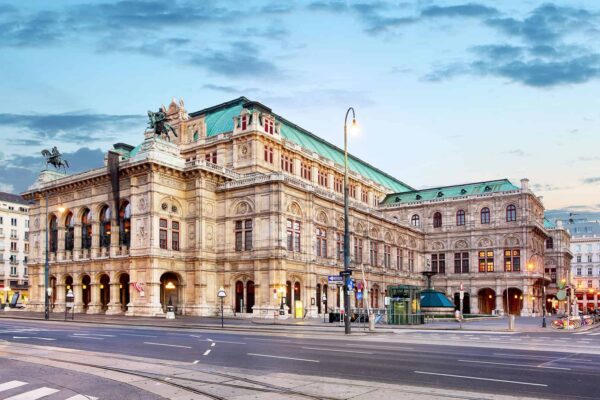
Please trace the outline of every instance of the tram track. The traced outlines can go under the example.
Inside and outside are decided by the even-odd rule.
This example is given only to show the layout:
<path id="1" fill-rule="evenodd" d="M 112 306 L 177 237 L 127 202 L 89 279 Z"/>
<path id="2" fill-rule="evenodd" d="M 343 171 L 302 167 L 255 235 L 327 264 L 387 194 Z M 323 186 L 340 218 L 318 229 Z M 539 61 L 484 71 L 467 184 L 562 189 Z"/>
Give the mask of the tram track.
<path id="1" fill-rule="evenodd" d="M 322 396 L 318 396 L 292 389 L 230 374 L 223 373 L 212 371 L 200 371 L 189 368 L 181 368 L 188 372 L 196 372 L 228 379 L 232 381 L 239 381 L 255 386 L 250 386 L 226 382 L 218 382 L 194 378 L 185 378 L 174 375 L 168 375 L 138 371 L 127 369 L 93 364 L 69 360 L 68 364 L 73 365 L 118 373 L 147 379 L 177 388 L 186 392 L 207 397 L 216 400 L 227 400 L 227 398 L 222 396 L 184 384 L 185 382 L 223 386 L 234 389 L 241 389 L 251 391 L 266 393 L 278 393 L 284 395 L 293 395 L 309 399 L 324 400 L 336 400 L 337 398 Z M 36 356 L 36 358 L 48 361 L 64 364 L 66 360 L 57 358 Z M 23 361 L 28 361 L 21 358 L 28 357 L 21 354 L 5 350 L 2 352 L 15 356 Z M 168 365 L 163 363 L 154 363 L 154 365 Z"/>

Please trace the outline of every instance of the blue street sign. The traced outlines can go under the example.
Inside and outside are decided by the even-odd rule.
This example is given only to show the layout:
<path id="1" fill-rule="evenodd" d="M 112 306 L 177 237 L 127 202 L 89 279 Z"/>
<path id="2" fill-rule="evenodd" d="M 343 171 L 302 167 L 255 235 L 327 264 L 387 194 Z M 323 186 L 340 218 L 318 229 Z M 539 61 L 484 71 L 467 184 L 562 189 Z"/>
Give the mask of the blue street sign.
<path id="1" fill-rule="evenodd" d="M 358 291 L 356 295 L 357 299 L 358 300 L 362 300 L 363 296 L 363 292 L 361 291 L 360 291 L 359 292 Z"/>
<path id="2" fill-rule="evenodd" d="M 335 275 L 332 275 L 328 276 L 328 282 L 330 283 L 343 284 L 344 278 L 341 276 Z"/>
<path id="3" fill-rule="evenodd" d="M 347 282 L 347 286 L 349 291 L 352 291 L 354 287 L 354 283 L 350 278 Z"/>

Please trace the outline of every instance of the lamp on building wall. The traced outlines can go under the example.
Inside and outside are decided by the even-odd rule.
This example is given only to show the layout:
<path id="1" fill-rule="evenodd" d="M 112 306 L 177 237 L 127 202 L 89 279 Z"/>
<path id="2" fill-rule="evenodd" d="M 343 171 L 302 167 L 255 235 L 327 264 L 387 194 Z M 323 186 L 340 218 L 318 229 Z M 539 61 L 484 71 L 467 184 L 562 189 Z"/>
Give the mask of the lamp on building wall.
<path id="1" fill-rule="evenodd" d="M 165 290 L 166 289 L 170 290 L 175 289 L 175 286 L 173 282 L 169 281 L 165 286 Z"/>
<path id="2" fill-rule="evenodd" d="M 352 122 L 350 128 L 351 133 L 356 132 L 358 127 L 356 121 L 354 107 L 349 107 L 346 113 L 344 123 L 344 269 L 343 273 L 344 279 L 344 306 L 345 316 L 344 320 L 345 326 L 345 334 L 351 334 L 350 307 L 350 299 L 349 286 L 351 273 L 349 263 L 350 265 L 350 255 L 349 216 L 349 196 L 348 173 L 348 153 L 347 149 L 348 123 L 348 117 L 351 111 L 352 115 Z"/>

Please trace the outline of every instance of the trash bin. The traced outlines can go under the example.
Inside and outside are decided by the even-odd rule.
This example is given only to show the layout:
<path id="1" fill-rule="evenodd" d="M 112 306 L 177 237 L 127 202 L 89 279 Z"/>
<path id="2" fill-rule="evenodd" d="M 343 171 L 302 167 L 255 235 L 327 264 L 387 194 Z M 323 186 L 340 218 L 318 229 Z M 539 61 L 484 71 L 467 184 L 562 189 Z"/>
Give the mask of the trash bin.
<path id="1" fill-rule="evenodd" d="M 515 316 L 513 315 L 509 315 L 509 330 L 512 331 L 514 330 L 515 326 Z"/>

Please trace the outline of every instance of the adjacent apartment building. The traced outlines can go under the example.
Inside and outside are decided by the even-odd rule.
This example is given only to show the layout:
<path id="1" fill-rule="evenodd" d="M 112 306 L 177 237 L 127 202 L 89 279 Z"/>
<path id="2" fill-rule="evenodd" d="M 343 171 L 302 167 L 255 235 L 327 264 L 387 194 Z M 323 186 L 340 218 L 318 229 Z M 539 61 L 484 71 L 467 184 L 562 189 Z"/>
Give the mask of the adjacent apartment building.
<path id="1" fill-rule="evenodd" d="M 46 169 L 23 196 L 35 202 L 29 214 L 32 220 L 31 277 L 32 309 L 44 307 L 44 231 L 49 230 L 51 304 L 56 311 L 64 307 L 66 290 L 73 288 L 77 312 L 157 316 L 171 305 L 181 314 L 214 315 L 221 311 L 217 292 L 224 287 L 226 313 L 272 318 L 282 307 L 290 316 L 317 316 L 343 306 L 340 288 L 327 279 L 343 270 L 343 193 L 344 151 L 277 114 L 263 104 L 242 97 L 188 114 L 181 100 L 162 109 L 177 134 L 168 140 L 147 129 L 139 145 L 116 144 L 108 153 L 105 167 L 71 175 Z M 543 204 L 524 178 L 518 186 L 506 179 L 420 190 L 352 155 L 349 159 L 350 232 L 351 267 L 355 278 L 368 283 L 351 301 L 354 307 L 383 308 L 388 286 L 402 284 L 423 286 L 422 272 L 430 268 L 438 273 L 433 282 L 452 299 L 462 285 L 467 293 L 465 311 L 476 313 L 498 313 L 529 314 L 541 310 L 541 286 L 551 284 L 552 274 L 544 274 L 546 243 L 552 228 L 545 225 Z M 562 264 L 556 264 L 556 276 L 565 276 Z"/>
<path id="2" fill-rule="evenodd" d="M 572 219 L 565 222 L 565 228 L 571 233 L 571 250 L 573 254 L 573 258 L 571 264 L 571 283 L 574 289 L 580 311 L 588 311 L 597 309 L 599 304 L 600 290 L 600 222 L 577 220 Z"/>
<path id="3" fill-rule="evenodd" d="M 20 292 L 20 300 L 26 302 L 28 295 L 28 278 L 29 228 L 29 210 L 30 204 L 20 196 L 9 193 L 0 192 L 0 294 L 2 297 L 2 303 L 6 302 L 6 298 L 12 298 L 13 293 Z"/>

